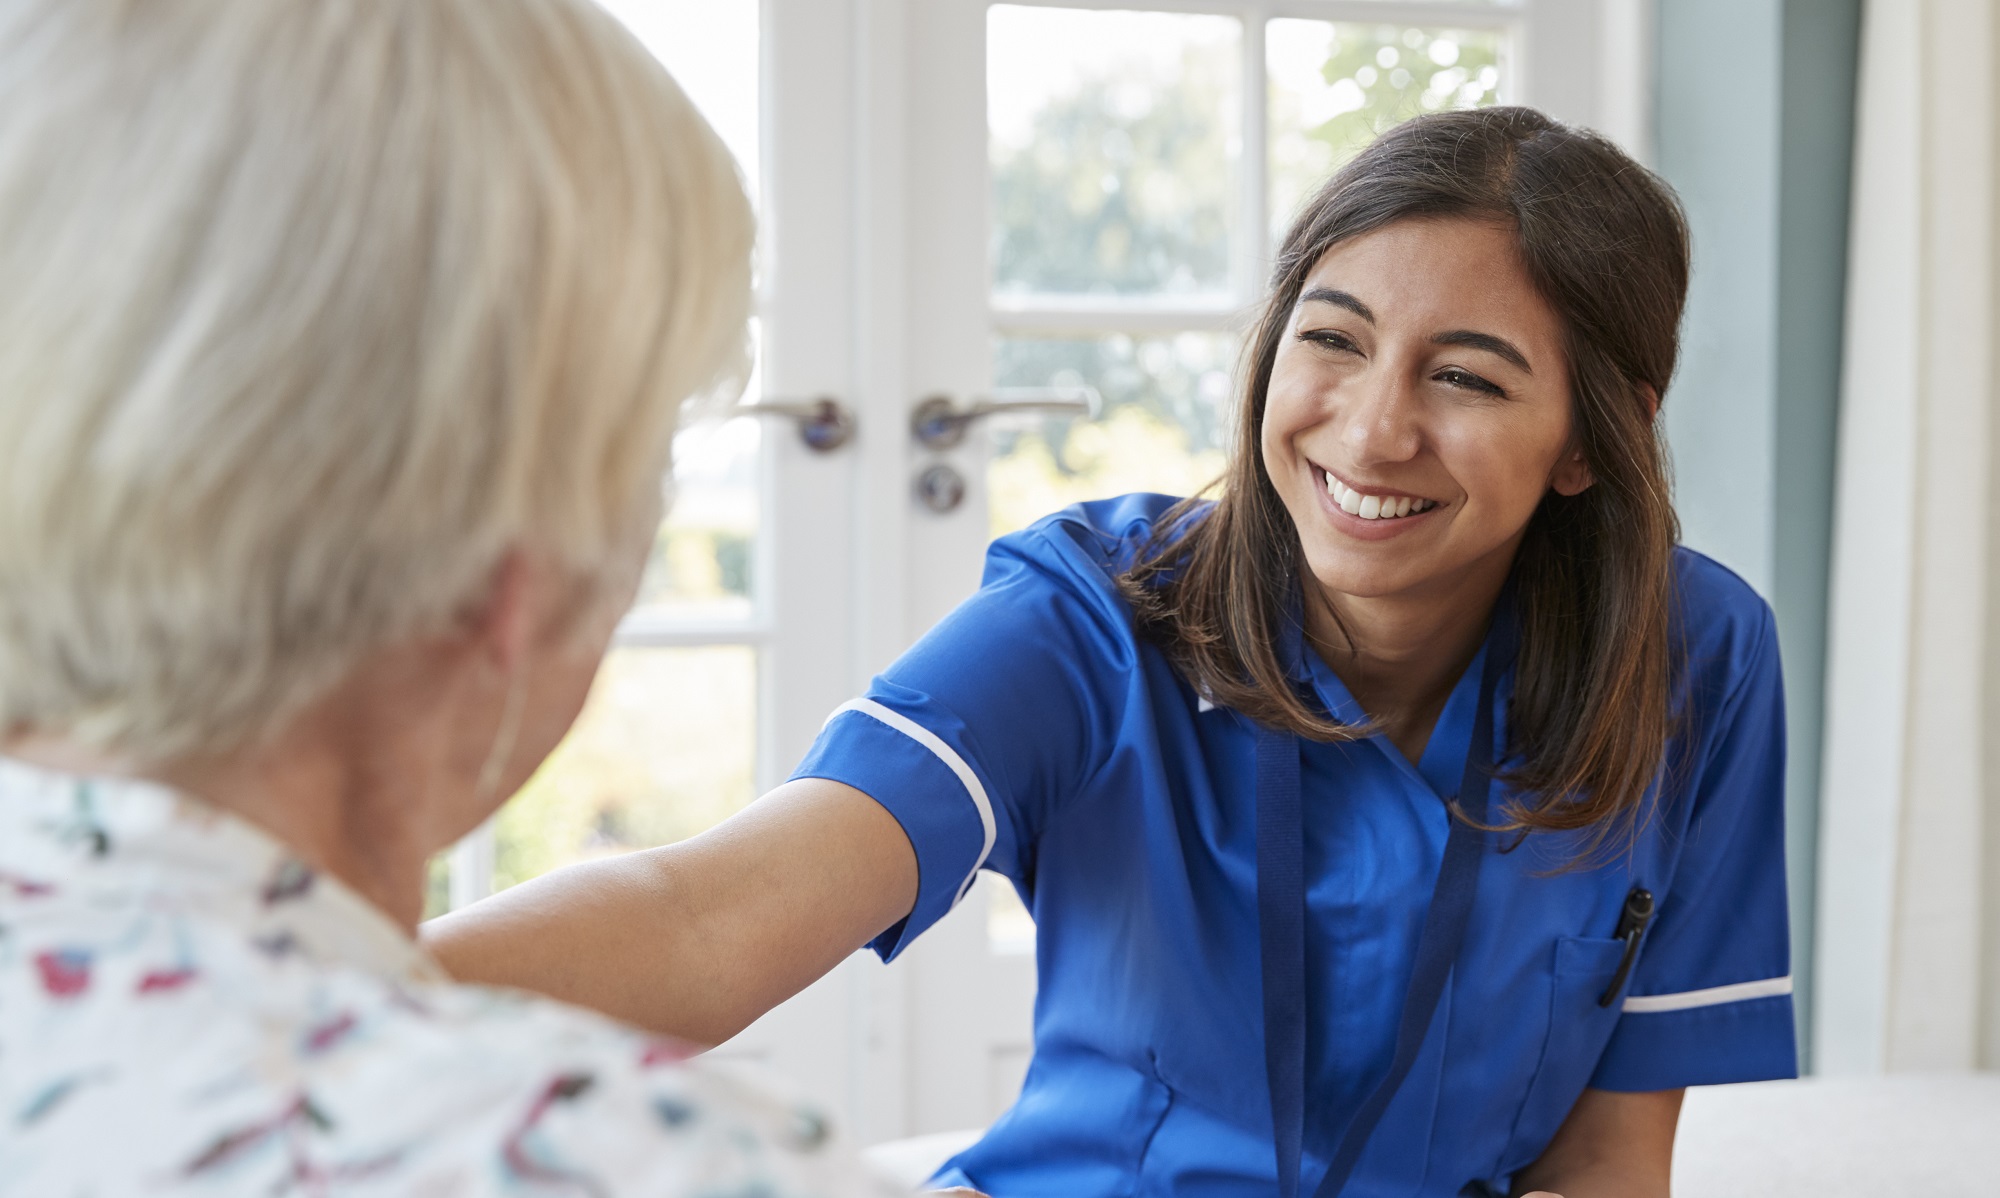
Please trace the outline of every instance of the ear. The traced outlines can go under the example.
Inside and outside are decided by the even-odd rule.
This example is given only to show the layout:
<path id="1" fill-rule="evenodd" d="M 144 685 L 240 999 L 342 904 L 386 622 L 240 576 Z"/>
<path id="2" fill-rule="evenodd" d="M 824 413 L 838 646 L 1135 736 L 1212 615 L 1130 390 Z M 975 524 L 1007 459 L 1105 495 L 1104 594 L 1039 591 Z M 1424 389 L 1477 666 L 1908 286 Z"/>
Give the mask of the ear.
<path id="1" fill-rule="evenodd" d="M 1550 488 L 1564 497 L 1573 497 L 1589 489 L 1596 481 L 1585 460 L 1581 448 L 1571 445 L 1553 471 L 1550 478 Z"/>
<path id="2" fill-rule="evenodd" d="M 538 580 L 534 568 L 521 549 L 509 549 L 493 571 L 485 601 L 467 615 L 463 631 L 473 643 L 476 652 L 504 676 L 518 668 L 530 655 L 535 640 Z"/>
<path id="3" fill-rule="evenodd" d="M 1652 385 L 1645 383 L 1637 384 L 1640 396 L 1646 407 L 1648 422 L 1657 419 L 1661 404 L 1660 394 Z"/>

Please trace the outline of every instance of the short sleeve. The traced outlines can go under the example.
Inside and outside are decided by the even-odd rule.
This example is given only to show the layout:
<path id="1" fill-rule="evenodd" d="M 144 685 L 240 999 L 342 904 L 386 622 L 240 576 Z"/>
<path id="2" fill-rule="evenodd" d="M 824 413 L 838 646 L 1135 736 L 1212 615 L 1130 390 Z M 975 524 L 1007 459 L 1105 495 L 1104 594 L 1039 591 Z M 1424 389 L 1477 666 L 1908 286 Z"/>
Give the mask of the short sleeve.
<path id="1" fill-rule="evenodd" d="M 864 696 L 838 709 L 793 775 L 841 781 L 871 796 L 897 818 L 917 852 L 919 895 L 911 914 L 872 945 L 887 960 L 952 908 L 983 866 L 1025 883 L 1032 877 L 1034 846 L 1052 810 L 1078 791 L 1110 753 L 1127 691 L 1138 668 L 1129 612 L 1111 580 L 1117 544 L 1062 521 L 1047 521 L 994 543 L 981 588 L 871 684 Z"/>
<path id="2" fill-rule="evenodd" d="M 1642 1091 L 1794 1077 L 1797 1073 L 1784 850 L 1785 730 L 1780 663 L 1770 610 L 1758 600 L 1758 620 L 1733 670 L 1733 689 L 1712 697 L 1710 713 L 1700 719 L 1709 748 L 1697 774 L 1677 866 L 1652 928 L 1648 931 L 1617 1026 L 1590 1085 L 1612 1091 Z"/>

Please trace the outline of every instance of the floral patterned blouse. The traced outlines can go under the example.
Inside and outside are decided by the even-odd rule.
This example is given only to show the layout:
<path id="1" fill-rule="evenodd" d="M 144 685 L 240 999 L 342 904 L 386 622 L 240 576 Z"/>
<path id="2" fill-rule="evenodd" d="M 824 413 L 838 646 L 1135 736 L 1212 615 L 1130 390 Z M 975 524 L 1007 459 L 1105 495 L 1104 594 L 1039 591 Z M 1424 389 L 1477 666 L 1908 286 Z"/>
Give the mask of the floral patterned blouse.
<path id="1" fill-rule="evenodd" d="M 832 1146 L 822 1118 L 683 1059 L 676 1047 L 572 1007 L 512 992 L 455 984 L 384 914 L 247 823 L 154 785 L 54 775 L 0 759 L 0 1194 L 55 1198 L 139 1195 L 731 1196 L 856 1198 L 896 1193 Z"/>

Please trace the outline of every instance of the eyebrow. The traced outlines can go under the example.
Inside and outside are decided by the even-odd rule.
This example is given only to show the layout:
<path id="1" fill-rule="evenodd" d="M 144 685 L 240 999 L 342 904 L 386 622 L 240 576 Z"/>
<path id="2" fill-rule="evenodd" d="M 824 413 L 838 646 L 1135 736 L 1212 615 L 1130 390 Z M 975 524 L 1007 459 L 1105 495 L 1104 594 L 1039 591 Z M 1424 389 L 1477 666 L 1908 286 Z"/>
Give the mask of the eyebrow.
<path id="1" fill-rule="evenodd" d="M 1368 306 L 1350 293 L 1336 289 L 1324 288 L 1315 288 L 1304 293 L 1300 298 L 1300 303 L 1313 302 L 1323 302 L 1349 310 L 1371 324 L 1375 324 L 1375 316 Z"/>
<path id="2" fill-rule="evenodd" d="M 1532 375 L 1533 371 L 1526 357 L 1513 343 L 1494 335 L 1468 330 L 1455 330 L 1438 334 L 1431 339 L 1433 344 L 1444 346 L 1458 346 L 1485 351 L 1505 359 L 1526 373 Z"/>
<path id="3" fill-rule="evenodd" d="M 1431 339 L 1433 344 L 1444 346 L 1457 346 L 1485 351 L 1500 357 L 1532 376 L 1533 370 L 1526 357 L 1513 343 L 1495 335 L 1469 330 L 1454 330 L 1438 334 Z M 1341 290 L 1321 287 L 1306 291 L 1300 298 L 1300 303 L 1323 302 L 1351 311 L 1372 325 L 1376 323 L 1375 315 L 1369 307 L 1356 296 Z"/>

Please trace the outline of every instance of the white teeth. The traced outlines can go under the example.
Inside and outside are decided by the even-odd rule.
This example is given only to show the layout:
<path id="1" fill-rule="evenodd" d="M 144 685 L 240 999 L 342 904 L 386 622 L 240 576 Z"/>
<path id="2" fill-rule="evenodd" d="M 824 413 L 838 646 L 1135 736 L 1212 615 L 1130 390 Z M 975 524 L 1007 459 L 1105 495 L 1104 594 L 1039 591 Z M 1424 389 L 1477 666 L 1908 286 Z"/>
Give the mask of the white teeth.
<path id="1" fill-rule="evenodd" d="M 1405 496 L 1390 497 L 1367 495 L 1350 488 L 1328 473 L 1326 477 L 1327 492 L 1337 505 L 1350 514 L 1368 520 L 1397 518 L 1426 511 L 1436 506 L 1434 501 Z"/>

